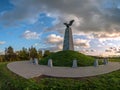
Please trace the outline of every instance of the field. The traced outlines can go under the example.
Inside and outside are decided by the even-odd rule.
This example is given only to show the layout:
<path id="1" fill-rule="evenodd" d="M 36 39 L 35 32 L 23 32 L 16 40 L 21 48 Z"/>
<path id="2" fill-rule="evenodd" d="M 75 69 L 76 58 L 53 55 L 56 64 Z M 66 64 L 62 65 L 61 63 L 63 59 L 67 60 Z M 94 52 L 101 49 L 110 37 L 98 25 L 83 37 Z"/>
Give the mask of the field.
<path id="1" fill-rule="evenodd" d="M 38 77 L 31 79 L 28 80 L 21 77 L 9 71 L 6 66 L 8 62 L 1 62 L 0 65 L 0 90 L 120 90 L 120 70 L 112 72 L 108 74 L 101 75 L 93 77 L 81 78 L 74 79 L 66 78 L 56 78 L 48 77 L 42 76 L 44 77 Z M 116 60 L 120 62 L 120 60 Z M 115 62 L 115 59 L 114 60 Z"/>

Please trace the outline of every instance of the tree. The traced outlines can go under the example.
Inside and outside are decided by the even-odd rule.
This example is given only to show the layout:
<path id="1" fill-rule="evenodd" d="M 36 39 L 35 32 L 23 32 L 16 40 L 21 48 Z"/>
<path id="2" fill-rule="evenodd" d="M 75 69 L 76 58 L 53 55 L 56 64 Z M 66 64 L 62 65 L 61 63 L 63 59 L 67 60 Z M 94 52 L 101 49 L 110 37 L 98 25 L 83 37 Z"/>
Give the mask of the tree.
<path id="1" fill-rule="evenodd" d="M 4 60 L 4 56 L 2 55 L 0 55 L 0 62 L 3 62 Z"/>
<path id="2" fill-rule="evenodd" d="M 27 49 L 28 48 L 24 48 L 23 46 L 22 50 L 18 51 L 18 56 L 20 60 L 28 60 L 29 58 L 29 53 Z"/>
<path id="3" fill-rule="evenodd" d="M 9 61 L 13 61 L 15 59 L 16 55 L 14 52 L 14 49 L 10 46 L 7 48 L 5 48 L 5 59 Z"/>
<path id="4" fill-rule="evenodd" d="M 46 57 L 51 54 L 49 50 L 45 50 L 44 52 L 44 56 L 42 57 Z"/>
<path id="5" fill-rule="evenodd" d="M 38 54 L 36 48 L 32 47 L 29 49 L 29 52 L 30 58 L 35 59 L 33 58 L 38 58 Z"/>
<path id="6" fill-rule="evenodd" d="M 38 50 L 38 58 L 41 59 L 42 57 L 42 51 L 40 50 Z"/>

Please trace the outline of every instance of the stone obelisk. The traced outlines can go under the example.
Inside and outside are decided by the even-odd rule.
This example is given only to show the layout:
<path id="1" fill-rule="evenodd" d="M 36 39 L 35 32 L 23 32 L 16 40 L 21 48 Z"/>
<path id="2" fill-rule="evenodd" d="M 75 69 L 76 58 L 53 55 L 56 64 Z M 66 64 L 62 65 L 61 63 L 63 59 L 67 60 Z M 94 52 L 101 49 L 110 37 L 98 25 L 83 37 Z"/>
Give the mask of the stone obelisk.
<path id="1" fill-rule="evenodd" d="M 66 26 L 64 38 L 63 49 L 64 50 L 74 50 L 73 38 L 72 34 L 72 30 L 70 26 L 71 26 L 74 21 L 75 20 L 72 20 L 68 23 L 70 24 L 64 23 L 65 27 Z"/>

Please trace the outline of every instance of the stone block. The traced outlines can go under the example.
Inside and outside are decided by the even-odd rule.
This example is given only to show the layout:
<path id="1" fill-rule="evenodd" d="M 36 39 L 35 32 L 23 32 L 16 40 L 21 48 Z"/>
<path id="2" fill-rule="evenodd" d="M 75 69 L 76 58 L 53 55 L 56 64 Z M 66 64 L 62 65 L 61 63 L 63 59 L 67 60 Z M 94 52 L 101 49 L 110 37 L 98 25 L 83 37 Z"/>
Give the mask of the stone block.
<path id="1" fill-rule="evenodd" d="M 73 60 L 73 65 L 72 66 L 73 68 L 77 68 L 77 60 Z"/>
<path id="2" fill-rule="evenodd" d="M 48 65 L 49 67 L 53 67 L 52 59 L 49 59 L 48 61 Z"/>
<path id="3" fill-rule="evenodd" d="M 98 60 L 97 58 L 94 62 L 94 66 L 96 67 L 100 64 L 98 64 Z"/>
<path id="4" fill-rule="evenodd" d="M 108 64 L 108 60 L 106 59 L 103 60 L 104 65 L 107 65 Z"/>
<path id="5" fill-rule="evenodd" d="M 36 57 L 34 60 L 34 64 L 37 65 L 38 65 L 38 59 Z"/>

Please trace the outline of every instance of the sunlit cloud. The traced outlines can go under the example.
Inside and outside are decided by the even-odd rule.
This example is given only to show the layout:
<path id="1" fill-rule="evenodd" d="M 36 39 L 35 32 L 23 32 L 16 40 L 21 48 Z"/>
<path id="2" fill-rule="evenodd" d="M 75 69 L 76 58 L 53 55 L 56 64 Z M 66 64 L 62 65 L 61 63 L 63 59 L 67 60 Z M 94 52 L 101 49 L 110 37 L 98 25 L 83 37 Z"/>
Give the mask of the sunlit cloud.
<path id="1" fill-rule="evenodd" d="M 5 41 L 0 41 L 0 45 L 2 45 L 6 43 Z"/>
<path id="2" fill-rule="evenodd" d="M 59 35 L 53 34 L 51 34 L 47 36 L 45 40 L 47 40 L 45 42 L 47 43 L 45 44 L 49 46 L 47 48 L 52 51 L 57 51 L 62 50 L 63 44 L 63 37 L 62 37 Z"/>
<path id="3" fill-rule="evenodd" d="M 39 39 L 40 34 L 36 33 L 38 32 L 34 32 L 27 30 L 23 33 L 22 37 L 26 39 Z"/>
<path id="4" fill-rule="evenodd" d="M 91 42 L 89 40 L 77 39 L 74 40 L 74 45 L 77 46 L 87 48 L 91 47 L 90 46 L 89 42 Z"/>
<path id="5" fill-rule="evenodd" d="M 54 43 L 58 44 L 56 43 L 62 43 L 63 41 L 63 37 L 60 36 L 55 34 L 52 34 L 47 37 L 47 42 L 55 44 Z"/>

